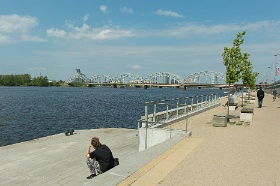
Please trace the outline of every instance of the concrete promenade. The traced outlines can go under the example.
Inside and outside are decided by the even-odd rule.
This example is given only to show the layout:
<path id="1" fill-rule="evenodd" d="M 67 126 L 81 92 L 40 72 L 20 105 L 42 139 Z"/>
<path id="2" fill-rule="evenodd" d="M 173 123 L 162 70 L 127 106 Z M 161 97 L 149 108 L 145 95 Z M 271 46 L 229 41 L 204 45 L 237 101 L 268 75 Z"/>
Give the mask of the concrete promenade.
<path id="1" fill-rule="evenodd" d="M 121 185 L 169 185 L 222 185 L 255 185 L 280 185 L 280 107 L 280 102 L 278 98 L 274 103 L 271 95 L 266 94 L 263 105 L 260 110 L 255 102 L 255 112 L 251 124 L 239 126 L 230 124 L 226 127 L 213 127 L 211 123 L 214 114 L 226 114 L 226 107 L 220 106 L 191 117 L 187 120 L 188 130 L 192 131 L 192 136 L 187 138 L 182 134 L 144 151 L 138 152 L 138 131 L 131 129 L 100 129 L 75 131 L 75 135 L 67 136 L 60 134 L 4 147 L 0 147 L 0 185 Z M 85 179 L 89 174 L 85 161 L 85 152 L 92 136 L 98 136 L 101 141 L 112 149 L 114 156 L 120 158 L 120 165 L 90 180 Z M 172 129 L 185 130 L 185 121 L 174 123 Z M 238 109 L 229 114 L 239 115 L 241 107 Z M 227 100 L 221 100 L 223 105 Z"/>
<path id="2" fill-rule="evenodd" d="M 260 185 L 273 186 L 280 185 L 280 107 L 280 102 L 278 98 L 274 103 L 271 95 L 266 94 L 262 108 L 257 108 L 257 101 L 255 105 L 253 120 L 250 125 L 229 125 L 226 127 L 212 127 L 211 121 L 214 114 L 228 113 L 226 108 L 222 106 L 210 110 L 204 113 L 195 116 L 189 119 L 188 129 L 192 131 L 192 137 L 184 139 L 173 147 L 176 149 L 169 150 L 153 161 L 142 168 L 118 185 L 157 185 L 168 186 L 172 185 L 223 186 L 227 185 L 234 186 L 238 185 L 245 186 L 256 186 Z M 173 128 L 180 129 L 184 128 L 184 122 L 180 123 L 176 123 Z M 237 110 L 229 112 L 231 114 L 236 115 L 240 114 L 240 106 Z M 222 103 L 226 102 L 223 99 Z"/>

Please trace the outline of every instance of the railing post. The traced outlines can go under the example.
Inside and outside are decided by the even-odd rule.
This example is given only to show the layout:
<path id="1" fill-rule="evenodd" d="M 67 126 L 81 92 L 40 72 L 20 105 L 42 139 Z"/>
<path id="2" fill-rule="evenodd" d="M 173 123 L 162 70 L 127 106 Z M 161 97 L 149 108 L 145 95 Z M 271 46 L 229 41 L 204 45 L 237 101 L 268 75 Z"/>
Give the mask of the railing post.
<path id="1" fill-rule="evenodd" d="M 188 118 L 188 112 L 190 111 L 187 111 L 186 116 L 186 125 L 185 123 L 186 127 L 185 125 L 186 131 L 187 134 L 187 130 Z"/>
<path id="2" fill-rule="evenodd" d="M 187 102 L 188 97 L 185 97 L 184 108 L 184 115 L 186 115 L 187 111 L 187 105 L 188 107 Z"/>
<path id="3" fill-rule="evenodd" d="M 198 97 L 200 96 L 196 96 L 196 110 L 198 110 Z"/>
<path id="4" fill-rule="evenodd" d="M 201 109 L 205 106 L 204 101 L 204 95 L 201 95 Z"/>
<path id="5" fill-rule="evenodd" d="M 153 120 L 153 122 L 157 123 L 156 122 L 156 105 L 157 103 L 156 102 L 152 102 L 154 105 Z"/>
<path id="6" fill-rule="evenodd" d="M 146 131 L 145 140 L 145 149 L 147 149 L 147 143 L 148 139 L 147 141 L 148 136 L 147 132 L 148 134 L 148 106 L 149 102 L 146 102 L 145 105 L 145 121 L 146 119 L 145 127 Z"/>
<path id="7" fill-rule="evenodd" d="M 179 114 L 179 98 L 176 98 L 177 101 L 176 105 L 177 103 L 176 107 L 177 105 L 176 110 L 176 118 L 178 118 Z"/>
<path id="8" fill-rule="evenodd" d="M 168 100 L 165 100 L 166 108 L 166 122 L 169 118 L 169 116 L 168 112 L 169 108 L 168 103 L 170 100 L 166 99 Z"/>
<path id="9" fill-rule="evenodd" d="M 168 109 L 169 111 L 169 106 L 168 105 L 170 100 L 168 99 L 165 100 L 166 106 L 166 123 L 169 118 Z M 170 125 L 170 139 L 171 137 L 171 123 Z"/>
<path id="10" fill-rule="evenodd" d="M 193 108 L 193 97 L 189 97 L 191 98 L 191 109 L 190 109 L 192 112 Z"/>
<path id="11" fill-rule="evenodd" d="M 216 105 L 217 101 L 217 95 L 215 93 L 214 95 L 215 99 L 214 97 L 215 101 L 214 101 Z"/>

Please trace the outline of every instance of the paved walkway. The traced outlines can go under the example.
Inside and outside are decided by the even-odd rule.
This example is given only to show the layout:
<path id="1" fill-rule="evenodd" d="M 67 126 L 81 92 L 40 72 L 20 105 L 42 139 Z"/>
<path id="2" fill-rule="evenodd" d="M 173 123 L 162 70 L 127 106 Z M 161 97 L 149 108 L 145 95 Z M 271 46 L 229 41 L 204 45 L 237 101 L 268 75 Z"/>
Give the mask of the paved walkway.
<path id="1" fill-rule="evenodd" d="M 4 147 L 0 147 L 0 185 L 106 185 L 185 185 L 247 185 L 280 185 L 280 126 L 279 122 L 280 108 L 280 101 L 272 102 L 272 95 L 266 95 L 262 109 L 256 108 L 252 124 L 248 126 L 229 125 L 225 127 L 213 127 L 210 122 L 215 114 L 226 113 L 226 108 L 222 106 L 212 109 L 188 119 L 188 130 L 192 130 L 192 136 L 187 138 L 182 134 L 144 151 L 138 152 L 138 141 L 137 130 L 127 129 L 101 129 L 76 131 L 74 135 L 68 136 L 60 134 Z M 111 148 L 115 156 L 120 159 L 121 164 L 105 173 L 98 176 L 91 180 L 85 178 L 89 173 L 85 161 L 85 151 L 92 136 L 98 136 L 100 140 Z M 184 130 L 186 121 L 175 123 L 172 128 Z M 239 113 L 238 109 L 233 114 Z"/>
<path id="2" fill-rule="evenodd" d="M 257 103 L 255 103 L 255 112 L 252 123 L 244 126 L 230 125 L 226 127 L 212 127 L 210 120 L 214 114 L 220 114 L 221 109 L 224 109 L 223 113 L 226 113 L 226 109 L 221 106 L 206 112 L 209 113 L 195 116 L 189 124 L 189 128 L 193 134 L 191 138 L 186 138 L 155 160 L 143 167 L 121 183 L 118 185 L 156 185 L 169 186 L 178 185 L 219 186 L 230 185 L 234 186 L 239 185 L 265 186 L 270 186 L 280 185 L 280 107 L 280 101 L 272 102 L 272 95 L 266 95 L 262 108 L 257 108 Z M 175 126 L 179 129 L 184 127 L 184 123 Z M 239 108 L 234 114 L 240 112 Z M 202 115 L 204 122 L 201 120 Z"/>

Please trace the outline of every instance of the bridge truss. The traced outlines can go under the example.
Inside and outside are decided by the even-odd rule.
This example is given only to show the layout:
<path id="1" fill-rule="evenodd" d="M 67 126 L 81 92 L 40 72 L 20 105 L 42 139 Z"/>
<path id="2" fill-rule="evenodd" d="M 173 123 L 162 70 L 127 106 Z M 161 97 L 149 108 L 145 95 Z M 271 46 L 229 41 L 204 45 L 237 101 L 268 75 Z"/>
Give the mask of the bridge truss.
<path id="1" fill-rule="evenodd" d="M 157 72 L 152 74 L 143 80 L 145 81 L 143 82 L 148 83 L 155 83 L 172 84 L 178 84 L 183 82 L 183 78 L 176 74 L 171 73 L 167 72 Z"/>
<path id="2" fill-rule="evenodd" d="M 129 73 L 126 73 L 122 74 L 115 78 L 115 82 L 118 83 L 143 83 L 143 78 L 140 76 L 135 74 Z"/>
<path id="3" fill-rule="evenodd" d="M 184 79 L 184 83 L 189 84 L 193 83 L 198 84 L 223 84 L 225 83 L 226 75 L 223 73 L 211 71 L 200 71 L 202 72 L 197 72 L 188 76 L 188 77 Z"/>
<path id="4" fill-rule="evenodd" d="M 107 75 L 103 74 L 98 74 L 96 75 L 95 75 L 90 78 L 90 82 L 93 83 L 112 83 L 114 80 L 115 79 Z"/>
<path id="5" fill-rule="evenodd" d="M 224 84 L 225 82 L 225 74 L 223 73 L 211 71 L 205 71 L 197 72 L 188 76 L 184 79 L 180 76 L 179 75 L 167 72 L 157 72 L 152 74 L 145 78 L 142 77 L 138 75 L 130 73 L 125 73 L 113 78 L 110 76 L 103 74 L 99 74 L 92 76 L 88 78 L 83 74 L 81 73 L 80 69 L 76 69 L 76 73 L 69 78 L 69 79 L 65 82 L 69 84 L 74 83 L 142 83 L 165 84 Z"/>
<path id="6" fill-rule="evenodd" d="M 66 82 L 67 84 L 76 83 L 89 83 L 90 81 L 90 79 L 85 76 L 85 75 L 81 73 L 80 69 L 76 69 L 76 73 L 71 76 Z"/>

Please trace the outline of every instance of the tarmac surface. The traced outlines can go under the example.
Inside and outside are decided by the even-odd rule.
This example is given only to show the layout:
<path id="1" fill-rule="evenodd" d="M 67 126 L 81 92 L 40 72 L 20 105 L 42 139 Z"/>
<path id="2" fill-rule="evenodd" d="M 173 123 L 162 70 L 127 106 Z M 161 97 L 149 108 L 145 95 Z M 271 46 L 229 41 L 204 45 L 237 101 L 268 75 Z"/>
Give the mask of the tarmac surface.
<path id="1" fill-rule="evenodd" d="M 99 129 L 75 131 L 74 135 L 68 136 L 59 134 L 3 147 L 0 147 L 0 185 L 118 185 L 122 186 L 131 185 L 202 185 L 255 185 L 280 185 L 280 106 L 279 98 L 273 103 L 271 95 L 266 94 L 262 108 L 257 108 L 257 101 L 255 104 L 253 120 L 249 125 L 240 125 L 229 124 L 225 127 L 213 127 L 211 123 L 214 114 L 226 114 L 226 107 L 220 106 L 191 117 L 186 121 L 179 122 L 172 125 L 172 129 L 184 130 L 186 122 L 188 123 L 188 130 L 192 131 L 192 137 L 187 137 L 182 134 L 175 137 L 144 151 L 138 152 L 138 131 L 131 129 Z M 101 142 L 109 146 L 115 157 L 120 158 L 120 165 L 90 180 L 85 179 L 90 174 L 86 164 L 85 152 L 92 136 L 100 137 Z M 241 107 L 229 114 L 237 115 L 240 113 Z M 221 100 L 222 104 L 227 100 Z"/>

